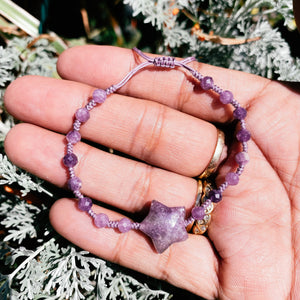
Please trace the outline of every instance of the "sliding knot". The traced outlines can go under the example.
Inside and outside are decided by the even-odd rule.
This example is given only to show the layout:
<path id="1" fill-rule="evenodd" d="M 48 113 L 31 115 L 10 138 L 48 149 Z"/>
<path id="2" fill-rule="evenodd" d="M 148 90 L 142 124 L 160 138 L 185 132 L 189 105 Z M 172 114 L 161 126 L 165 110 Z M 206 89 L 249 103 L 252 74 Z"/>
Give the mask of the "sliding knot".
<path id="1" fill-rule="evenodd" d="M 154 65 L 159 67 L 174 68 L 175 66 L 175 58 L 173 57 L 167 57 L 161 56 L 163 57 L 157 57 L 153 59 L 153 63 Z"/>

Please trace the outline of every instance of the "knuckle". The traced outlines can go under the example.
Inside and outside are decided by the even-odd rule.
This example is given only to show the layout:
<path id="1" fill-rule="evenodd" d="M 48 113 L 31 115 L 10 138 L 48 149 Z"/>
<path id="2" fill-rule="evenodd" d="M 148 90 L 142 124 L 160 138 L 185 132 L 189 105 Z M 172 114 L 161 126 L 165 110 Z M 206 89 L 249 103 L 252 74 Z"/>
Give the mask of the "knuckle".
<path id="1" fill-rule="evenodd" d="M 193 85 L 195 85 L 197 81 L 193 78 L 182 72 L 181 71 L 179 76 L 176 95 L 177 99 L 176 100 L 176 109 L 180 111 L 184 111 L 185 106 L 191 101 L 192 97 L 193 89 Z"/>
<path id="2" fill-rule="evenodd" d="M 149 198 L 149 194 L 151 189 L 151 180 L 153 172 L 153 167 L 149 165 L 146 165 L 140 175 L 135 178 L 137 178 L 132 186 L 131 190 L 129 194 L 129 199 L 127 199 L 127 203 L 130 203 L 130 207 L 134 210 L 138 210 L 138 211 L 143 208 L 143 203 Z M 143 199 L 143 201 L 140 200 Z"/>
<path id="3" fill-rule="evenodd" d="M 171 247 L 167 250 L 169 251 L 165 251 L 158 261 L 157 268 L 157 269 L 159 273 L 159 279 L 165 281 L 169 282 L 170 276 L 170 265 L 173 258 L 172 249 L 172 247 Z"/>
<path id="4" fill-rule="evenodd" d="M 114 250 L 112 254 L 112 261 L 117 264 L 122 264 L 123 256 L 122 254 L 126 252 L 128 249 L 129 242 L 128 241 L 129 234 L 119 234 Z"/>
<path id="5" fill-rule="evenodd" d="M 156 150 L 160 144 L 163 133 L 164 127 L 164 123 L 166 116 L 166 106 L 159 104 L 151 104 L 147 103 L 145 106 L 144 111 L 137 125 L 134 137 L 131 144 L 131 149 L 135 148 L 137 152 L 139 158 L 147 162 L 147 161 L 151 160 L 152 156 L 156 156 Z"/>

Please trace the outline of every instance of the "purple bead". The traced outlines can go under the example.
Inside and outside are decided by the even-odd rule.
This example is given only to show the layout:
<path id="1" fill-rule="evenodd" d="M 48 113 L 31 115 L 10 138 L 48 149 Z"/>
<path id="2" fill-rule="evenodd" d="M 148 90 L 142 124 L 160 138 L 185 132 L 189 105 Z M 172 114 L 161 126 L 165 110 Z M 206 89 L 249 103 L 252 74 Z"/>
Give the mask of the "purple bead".
<path id="1" fill-rule="evenodd" d="M 230 185 L 237 185 L 239 181 L 239 177 L 238 174 L 237 174 L 233 172 L 228 172 L 230 173 L 226 174 L 225 179 L 228 183 Z"/>
<path id="2" fill-rule="evenodd" d="M 68 133 L 66 136 L 67 141 L 72 144 L 75 144 L 81 140 L 81 136 L 79 132 L 75 130 L 73 130 L 69 132 Z"/>
<path id="3" fill-rule="evenodd" d="M 70 153 L 66 154 L 63 158 L 63 164 L 67 167 L 73 167 L 77 164 L 78 160 L 77 156 L 76 155 L 72 153 Z"/>
<path id="4" fill-rule="evenodd" d="M 207 76 L 202 79 L 200 84 L 203 90 L 208 90 L 212 88 L 213 88 L 214 83 L 212 77 Z"/>
<path id="5" fill-rule="evenodd" d="M 95 226 L 99 228 L 103 228 L 107 226 L 109 222 L 109 219 L 107 215 L 103 213 L 100 213 L 96 215 L 94 219 Z"/>
<path id="6" fill-rule="evenodd" d="M 244 165 L 249 162 L 249 156 L 247 152 L 240 152 L 236 154 L 235 158 L 236 162 L 240 165 Z"/>
<path id="7" fill-rule="evenodd" d="M 216 203 L 221 201 L 222 199 L 222 193 L 218 190 L 211 190 L 208 195 L 208 197 L 212 202 Z"/>
<path id="8" fill-rule="evenodd" d="M 77 110 L 75 115 L 77 120 L 81 122 L 85 122 L 90 118 L 90 114 L 88 110 L 85 108 L 81 108 Z"/>
<path id="9" fill-rule="evenodd" d="M 233 95 L 231 91 L 226 90 L 220 93 L 220 98 L 219 98 L 221 103 L 226 104 L 232 103 L 231 102 L 233 99 Z"/>
<path id="10" fill-rule="evenodd" d="M 204 207 L 200 206 L 196 206 L 198 207 L 194 207 L 191 212 L 192 217 L 196 220 L 201 220 L 203 219 L 205 215 L 205 211 Z"/>
<path id="11" fill-rule="evenodd" d="M 125 218 L 121 219 L 118 223 L 118 227 L 119 231 L 123 233 L 127 232 L 132 229 L 132 223 L 128 218 Z"/>
<path id="12" fill-rule="evenodd" d="M 246 117 L 247 113 L 246 109 L 242 107 L 240 107 L 236 108 L 233 112 L 233 116 L 235 119 L 242 120 Z"/>
<path id="13" fill-rule="evenodd" d="M 145 218 L 140 224 L 139 229 L 151 238 L 156 249 L 158 253 L 164 252 L 168 247 L 174 243 L 186 240 L 188 236 L 185 225 L 185 207 L 168 207 L 161 203 L 155 200 L 153 200 L 151 204 L 150 210 L 148 214 Z"/>
<path id="14" fill-rule="evenodd" d="M 91 199 L 87 197 L 85 197 L 81 198 L 78 202 L 78 208 L 82 211 L 89 211 L 92 206 L 92 201 Z"/>
<path id="15" fill-rule="evenodd" d="M 96 89 L 93 93 L 92 97 L 96 103 L 104 103 L 104 102 L 106 99 L 107 95 L 105 91 L 106 90 L 100 89 Z"/>
<path id="16" fill-rule="evenodd" d="M 249 132 L 249 131 L 246 130 L 246 129 L 242 129 L 238 131 L 236 135 L 236 136 L 238 140 L 238 141 L 242 142 L 246 142 L 250 140 L 251 136 Z"/>
<path id="17" fill-rule="evenodd" d="M 80 179 L 79 178 L 74 176 L 75 177 L 70 178 L 68 181 L 68 188 L 73 191 L 79 190 L 80 189 L 82 184 Z"/>

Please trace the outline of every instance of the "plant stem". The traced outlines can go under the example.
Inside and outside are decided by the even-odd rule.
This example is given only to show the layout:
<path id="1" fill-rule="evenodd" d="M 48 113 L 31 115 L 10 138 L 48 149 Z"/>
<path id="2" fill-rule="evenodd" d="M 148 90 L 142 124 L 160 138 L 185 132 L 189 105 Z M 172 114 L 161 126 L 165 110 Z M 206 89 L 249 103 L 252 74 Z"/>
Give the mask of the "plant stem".
<path id="1" fill-rule="evenodd" d="M 43 250 L 45 249 L 47 245 L 54 241 L 54 237 L 47 242 L 45 243 L 41 246 L 26 259 L 8 276 L 9 283 L 9 287 L 11 287 L 12 281 L 16 274 L 24 267 L 33 259 Z"/>

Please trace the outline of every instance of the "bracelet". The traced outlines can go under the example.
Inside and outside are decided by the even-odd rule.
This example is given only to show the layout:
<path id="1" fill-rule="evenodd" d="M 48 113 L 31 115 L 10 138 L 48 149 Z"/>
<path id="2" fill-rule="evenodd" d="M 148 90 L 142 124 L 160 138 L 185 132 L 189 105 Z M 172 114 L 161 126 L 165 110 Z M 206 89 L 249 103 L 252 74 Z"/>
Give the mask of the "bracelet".
<path id="1" fill-rule="evenodd" d="M 215 204 L 222 200 L 222 195 L 225 189 L 230 185 L 234 185 L 238 184 L 240 175 L 242 174 L 245 165 L 249 160 L 247 143 L 250 139 L 250 134 L 246 127 L 245 119 L 247 112 L 234 98 L 232 93 L 227 90 L 223 90 L 214 83 L 211 77 L 202 75 L 197 71 L 188 65 L 190 62 L 195 61 L 195 57 L 189 57 L 179 61 L 172 57 L 159 57 L 151 58 L 136 48 L 132 49 L 146 60 L 133 69 L 118 83 L 109 87 L 105 90 L 101 89 L 96 89 L 93 93 L 91 98 L 85 107 L 79 108 L 76 112 L 72 130 L 67 133 L 66 138 L 66 154 L 63 158 L 63 163 L 68 170 L 69 178 L 67 182 L 68 187 L 73 193 L 78 200 L 78 206 L 79 210 L 86 212 L 93 218 L 95 226 L 99 228 L 117 228 L 122 234 L 131 230 L 139 230 L 151 238 L 157 252 L 161 253 L 174 243 L 183 241 L 187 239 L 188 235 L 186 227 L 197 221 L 201 225 L 213 209 Z M 206 91 L 211 90 L 218 94 L 220 102 L 225 105 L 229 104 L 234 107 L 233 116 L 239 123 L 240 128 L 236 134 L 236 138 L 241 144 L 242 150 L 235 155 L 235 159 L 238 165 L 236 171 L 227 173 L 224 182 L 215 189 L 211 189 L 203 202 L 193 207 L 190 217 L 186 218 L 186 212 L 185 207 L 169 207 L 156 200 L 152 201 L 149 213 L 141 223 L 133 222 L 129 219 L 125 217 L 118 221 L 110 220 L 106 214 L 102 213 L 96 214 L 92 209 L 92 200 L 80 192 L 82 185 L 80 178 L 76 176 L 74 168 L 79 161 L 73 150 L 73 146 L 81 140 L 80 130 L 82 123 L 87 122 L 90 117 L 90 111 L 97 106 L 101 105 L 108 98 L 106 97 L 115 92 L 123 86 L 138 72 L 152 65 L 163 68 L 173 68 L 180 67 L 185 69 L 191 73 L 200 83 L 201 88 Z"/>

